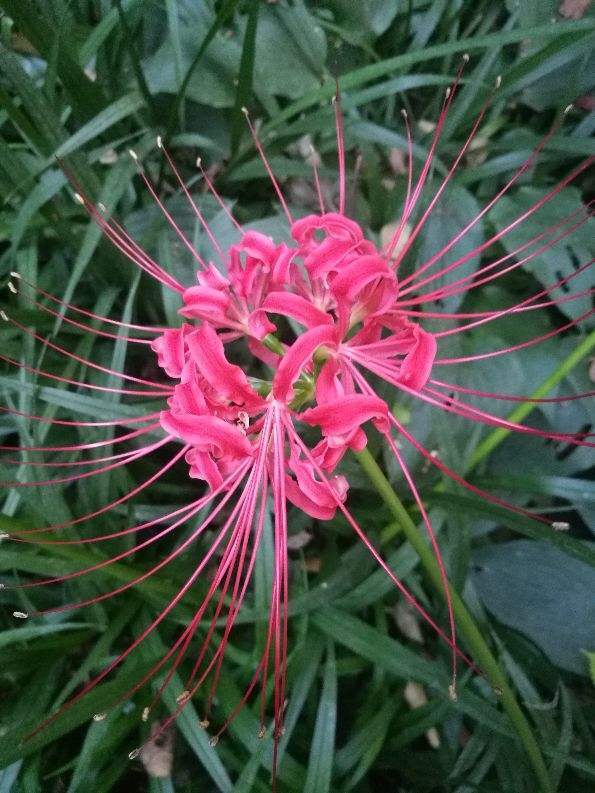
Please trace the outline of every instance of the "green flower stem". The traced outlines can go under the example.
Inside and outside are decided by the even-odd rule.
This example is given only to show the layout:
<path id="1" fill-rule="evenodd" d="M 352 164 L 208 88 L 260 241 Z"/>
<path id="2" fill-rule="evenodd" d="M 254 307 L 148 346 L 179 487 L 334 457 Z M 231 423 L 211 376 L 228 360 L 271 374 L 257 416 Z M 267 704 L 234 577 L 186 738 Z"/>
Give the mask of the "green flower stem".
<path id="1" fill-rule="evenodd" d="M 499 694 L 503 705 L 524 746 L 539 782 L 540 788 L 544 793 L 551 793 L 552 787 L 548 772 L 538 744 L 530 726 L 505 676 L 458 593 L 450 586 L 451 598 L 458 628 L 465 639 L 478 665 L 482 670 L 492 686 Z M 361 467 L 401 528 L 404 534 L 417 553 L 426 572 L 439 592 L 444 595 L 443 583 L 438 565 L 430 548 L 398 497 L 378 464 L 366 447 L 364 450 L 355 454 Z"/>
<path id="2" fill-rule="evenodd" d="M 267 334 L 262 341 L 262 344 L 270 350 L 275 353 L 282 356 L 285 352 L 283 345 L 279 339 L 273 334 Z"/>
<path id="3" fill-rule="evenodd" d="M 588 335 L 584 339 L 552 374 L 544 380 L 540 386 L 531 394 L 531 398 L 538 399 L 544 397 L 583 359 L 595 348 L 595 330 Z M 476 447 L 469 461 L 468 471 L 474 468 L 490 454 L 512 431 L 501 427 L 494 430 Z M 519 423 L 536 408 L 536 403 L 527 402 L 521 404 L 507 416 L 507 420 Z"/>

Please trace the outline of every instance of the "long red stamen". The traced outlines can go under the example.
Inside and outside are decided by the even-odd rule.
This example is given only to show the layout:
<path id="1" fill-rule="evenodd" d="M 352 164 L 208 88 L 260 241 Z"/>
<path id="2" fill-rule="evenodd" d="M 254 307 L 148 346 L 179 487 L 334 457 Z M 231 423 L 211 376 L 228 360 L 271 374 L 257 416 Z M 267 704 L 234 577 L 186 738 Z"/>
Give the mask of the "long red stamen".
<path id="1" fill-rule="evenodd" d="M 333 489 L 326 476 L 304 443 L 292 427 L 290 422 L 284 417 L 284 422 L 288 432 L 294 441 L 301 450 L 327 488 L 328 493 L 332 496 L 341 512 L 369 552 L 410 604 L 445 642 L 452 648 L 451 637 L 446 634 L 388 566 L 350 511 L 346 507 Z M 482 673 L 469 658 L 468 659 L 457 646 L 457 656 L 476 672 L 480 674 Z"/>
<path id="2" fill-rule="evenodd" d="M 409 219 L 418 201 L 428 176 L 447 116 L 461 78 L 464 65 L 468 60 L 468 56 L 465 56 L 463 62 L 460 66 L 452 86 L 446 90 L 441 111 L 432 139 L 428 153 L 412 195 L 408 197 L 401 221 L 384 252 L 385 257 L 390 260 L 395 247 L 400 238 L 402 230 Z"/>
<path id="3" fill-rule="evenodd" d="M 28 420 L 32 420 L 54 425 L 76 427 L 95 428 L 112 427 L 151 421 L 159 416 L 159 412 L 149 414 L 141 416 L 127 417 L 127 416 L 111 420 L 90 422 L 82 421 L 63 420 L 31 414 L 11 408 L 0 406 L 0 412 L 6 413 L 24 418 Z"/>
<path id="4" fill-rule="evenodd" d="M 423 294 L 407 301 L 400 300 L 399 305 L 413 305 L 435 299 L 441 299 L 469 291 L 504 275 L 522 266 L 553 247 L 557 243 L 567 237 L 587 221 L 589 217 L 589 206 L 582 207 L 549 228 L 536 235 L 512 251 L 503 255 L 496 260 L 482 266 L 476 271 L 468 274 L 436 290 Z M 417 292 L 422 287 L 439 278 L 443 277 L 460 265 L 458 260 L 443 268 L 436 273 L 402 290 L 400 294 L 401 298 L 413 291 Z M 582 215 L 578 220 L 538 248 L 522 258 L 518 258 L 519 254 L 545 237 L 551 235 L 572 221 L 576 215 Z M 496 272 L 488 278 L 484 276 L 506 262 L 517 259 L 513 264 Z"/>
<path id="5" fill-rule="evenodd" d="M 429 379 L 431 384 L 447 390 L 450 393 L 454 391 L 491 399 L 506 401 L 528 402 L 538 404 L 558 403 L 578 400 L 595 396 L 595 391 L 591 391 L 575 394 L 552 397 L 540 398 L 524 395 L 516 395 L 500 393 L 482 391 L 461 386 L 434 379 Z"/>
<path id="6" fill-rule="evenodd" d="M 123 652 L 95 677 L 86 684 L 81 691 L 65 703 L 60 709 L 41 724 L 31 733 L 27 736 L 28 740 L 44 729 L 93 689 L 131 654 L 160 624 L 182 599 L 192 586 L 204 568 L 219 546 L 225 534 L 225 528 L 220 531 L 218 536 L 201 562 L 174 597 L 159 614 Z M 194 541 L 204 530 L 233 495 L 234 488 L 224 496 L 218 506 L 207 518 L 176 551 L 176 556 Z M 168 563 L 168 558 L 136 580 L 128 583 L 110 593 L 106 593 L 102 598 L 112 596 L 131 587 L 152 575 L 158 569 Z"/>
<path id="7" fill-rule="evenodd" d="M 446 365 L 463 363 L 495 357 L 529 347 L 547 340 L 575 326 L 594 313 L 595 311 L 592 309 L 585 312 L 578 317 L 547 333 L 532 338 L 524 342 L 504 348 L 489 352 L 473 355 L 448 358 L 436 359 L 434 363 L 438 365 Z"/>
<path id="8" fill-rule="evenodd" d="M 147 433 L 160 426 L 158 421 L 149 426 L 135 430 L 120 436 L 90 443 L 72 445 L 50 446 L 22 446 L 0 445 L 0 451 L 42 452 L 64 452 L 88 450 L 108 446 L 127 441 Z"/>
<path id="9" fill-rule="evenodd" d="M 133 580 L 125 583 L 114 589 L 81 601 L 62 605 L 35 612 L 30 616 L 41 616 L 52 613 L 61 613 L 85 607 L 114 597 L 144 581 L 174 560 L 202 534 L 233 495 L 238 485 L 238 480 L 224 496 L 219 504 L 181 544 L 153 567 Z M 200 508 L 195 508 L 190 515 L 185 515 L 153 536 L 115 556 L 97 563 L 87 568 L 68 574 L 63 578 L 49 579 L 43 582 L 32 582 L 29 586 L 52 583 L 78 577 L 118 561 L 150 545 L 173 531 L 200 511 Z M 209 494 L 209 501 L 213 500 L 224 489 L 222 484 L 218 489 Z M 215 552 L 210 548 L 209 553 Z"/>
<path id="10" fill-rule="evenodd" d="M 241 108 L 244 114 L 255 146 L 271 182 L 289 224 L 291 226 L 294 222 L 280 187 L 270 165 L 255 129 L 250 119 L 249 114 L 246 108 Z"/>
<path id="11" fill-rule="evenodd" d="M 213 196 L 223 211 L 226 216 L 234 226 L 239 233 L 243 234 L 244 230 L 237 220 L 233 215 L 214 185 L 202 163 L 202 158 L 198 157 L 196 161 L 196 166 L 200 171 L 209 191 Z"/>
<path id="12" fill-rule="evenodd" d="M 413 229 L 407 240 L 395 258 L 394 266 L 398 267 L 400 263 L 407 254 L 447 186 L 450 182 L 461 161 L 475 137 L 487 110 L 492 100 L 491 96 L 481 108 L 468 136 L 459 152 L 433 197 L 421 218 Z M 390 259 L 399 237 L 396 237 L 391 243 L 387 256 Z"/>
<path id="13" fill-rule="evenodd" d="M 168 288 L 181 294 L 184 292 L 184 287 L 157 264 L 130 236 L 120 224 L 112 218 L 107 220 L 89 199 L 85 195 L 76 183 L 71 180 L 77 190 L 75 194 L 77 201 L 82 204 L 89 214 L 116 248 L 141 269 Z"/>
<path id="14" fill-rule="evenodd" d="M 572 273 L 559 279 L 553 284 L 540 291 L 511 307 L 503 309 L 490 316 L 475 320 L 464 325 L 448 330 L 438 332 L 433 335 L 437 338 L 447 336 L 466 331 L 481 325 L 491 322 L 508 315 L 525 307 L 533 303 L 540 298 L 546 296 L 556 289 L 561 288 L 580 275 L 593 264 L 594 259 L 579 267 Z M 573 300 L 591 293 L 594 290 L 584 290 L 583 292 L 568 297 Z M 562 301 L 551 301 L 556 305 Z"/>
<path id="15" fill-rule="evenodd" d="M 69 476 L 39 481 L 30 481 L 24 482 L 16 480 L 0 482 L 0 487 L 13 488 L 44 487 L 70 483 L 88 478 L 92 476 L 100 475 L 121 467 L 144 457 L 172 440 L 168 435 L 167 437 L 151 445 L 142 448 L 142 449 L 130 452 L 126 458 L 106 466 L 102 466 L 95 470 Z"/>
<path id="16" fill-rule="evenodd" d="M 404 392 L 418 398 L 444 410 L 482 423 L 544 438 L 580 445 L 588 446 L 595 445 L 568 434 L 552 433 L 504 420 L 499 417 L 471 407 L 449 397 L 445 398 L 442 393 L 436 392 L 437 399 L 430 395 L 427 388 L 417 391 L 406 386 L 399 379 L 399 368 L 390 365 L 383 361 L 373 359 L 369 356 L 362 356 L 352 350 L 345 351 L 353 360 L 357 361 L 365 368 L 389 382 Z"/>
<path id="17" fill-rule="evenodd" d="M 555 130 L 552 130 L 533 151 L 531 156 L 506 184 L 462 230 L 412 274 L 401 281 L 401 286 L 404 287 L 425 272 L 438 261 L 462 239 L 491 209 L 529 167 L 534 161 Z M 480 254 L 515 228 L 539 209 L 556 195 L 594 162 L 595 157 L 590 157 L 581 163 L 543 197 L 513 221 L 483 243 L 456 260 L 452 265 L 459 266 Z"/>
<path id="18" fill-rule="evenodd" d="M 84 523 L 102 515 L 121 505 L 140 493 L 159 479 L 168 471 L 183 457 L 187 450 L 185 447 L 175 455 L 155 473 L 125 494 L 92 512 L 71 520 L 45 527 L 40 527 L 24 530 L 12 531 L 12 535 L 16 535 L 20 537 L 33 534 L 36 535 L 56 531 Z M 109 538 L 110 535 L 105 535 Z"/>
<path id="19" fill-rule="evenodd" d="M 0 353 L 0 360 L 25 371 L 49 379 L 63 383 L 102 392 L 147 397 L 167 397 L 171 396 L 171 388 L 163 385 L 163 390 L 158 391 L 125 389 L 106 386 L 102 386 L 68 378 L 54 374 L 38 368 L 30 366 Z"/>
<path id="20" fill-rule="evenodd" d="M 146 173 L 144 168 L 135 154 L 133 157 L 138 166 L 138 173 L 152 197 L 169 224 L 183 244 L 202 268 L 207 268 L 206 263 L 189 240 L 166 207 Z"/>
<path id="21" fill-rule="evenodd" d="M 5 315 L 8 322 L 30 337 L 36 340 L 58 353 L 85 366 L 109 375 L 153 388 L 159 388 L 165 391 L 172 391 L 171 387 L 116 371 L 108 367 L 102 366 L 78 355 L 50 341 L 48 337 L 41 336 L 16 320 L 10 317 Z"/>
<path id="22" fill-rule="evenodd" d="M 71 326 L 75 327 L 91 334 L 115 340 L 119 340 L 123 336 L 98 329 L 84 323 L 79 322 L 68 317 L 39 302 L 34 300 L 26 295 L 23 295 L 28 302 L 39 310 L 57 318 Z M 126 336 L 125 338 L 126 342 L 148 345 L 152 343 L 152 339 L 148 339 Z"/>
<path id="23" fill-rule="evenodd" d="M 511 512 L 530 518 L 550 526 L 552 522 L 532 512 L 498 497 L 470 483 L 429 451 L 419 442 L 393 414 L 389 412 L 389 421 L 393 426 L 416 450 L 420 452 L 427 461 L 455 482 L 479 497 L 504 508 Z M 360 387 L 365 393 L 374 394 L 375 392 L 365 379 L 353 365 L 349 364 L 352 374 Z"/>
<path id="24" fill-rule="evenodd" d="M 339 189 L 339 214 L 344 214 L 345 210 L 346 180 L 345 157 L 345 142 L 343 116 L 341 106 L 339 86 L 337 81 L 336 93 L 333 99 L 338 159 Z"/>
<path id="25" fill-rule="evenodd" d="M 314 181 L 320 213 L 323 216 L 326 212 L 325 203 L 323 197 L 317 161 L 319 155 L 312 144 L 310 147 L 310 155 L 309 159 L 313 174 Z"/>
<path id="26" fill-rule="evenodd" d="M 205 218 L 193 199 L 172 158 L 163 143 L 161 137 L 157 138 L 157 145 L 163 153 L 178 183 L 190 205 L 196 217 L 204 229 L 215 249 L 223 262 L 225 259 L 224 253 Z"/>
<path id="27" fill-rule="evenodd" d="M 56 304 L 61 306 L 67 310 L 77 313 L 102 322 L 124 328 L 152 333 L 163 333 L 167 328 L 163 326 L 149 326 L 124 322 L 103 316 L 62 300 L 33 283 L 17 272 L 11 272 L 11 277 L 17 279 L 28 286 L 28 288 L 35 291 Z"/>

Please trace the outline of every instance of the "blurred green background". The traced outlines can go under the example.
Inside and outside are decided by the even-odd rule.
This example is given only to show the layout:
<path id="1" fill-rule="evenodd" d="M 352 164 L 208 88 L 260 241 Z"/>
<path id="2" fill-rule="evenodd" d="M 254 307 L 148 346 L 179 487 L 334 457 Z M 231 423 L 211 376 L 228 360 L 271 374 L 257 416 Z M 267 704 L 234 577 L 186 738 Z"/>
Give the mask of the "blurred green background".
<path id="1" fill-rule="evenodd" d="M 447 242 L 509 178 L 570 102 L 575 104 L 537 162 L 455 249 L 461 256 L 518 215 L 595 148 L 594 12 L 588 0 L 96 0 L 0 0 L 0 275 L 5 285 L 11 270 L 90 310 L 135 321 L 177 324 L 177 302 L 116 253 L 73 198 L 57 159 L 61 158 L 90 197 L 116 212 L 132 235 L 185 284 L 193 283 L 195 265 L 140 181 L 127 149 L 137 151 L 169 209 L 205 257 L 212 249 L 156 148 L 156 134 L 162 135 L 223 247 L 234 241 L 234 230 L 199 178 L 197 155 L 242 224 L 285 239 L 287 228 L 246 127 L 242 107 L 247 105 L 295 215 L 316 211 L 309 146 L 318 152 L 323 190 L 330 203 L 336 195 L 336 146 L 331 98 L 340 82 L 346 129 L 349 213 L 378 241 L 398 216 L 406 186 L 405 134 L 400 109 L 406 108 L 414 130 L 416 169 L 425 158 L 444 93 L 467 52 L 471 57 L 440 141 L 431 179 L 435 188 L 459 149 L 499 74 L 503 80 L 465 161 L 411 252 L 409 269 Z M 533 792 L 538 785 L 514 730 L 484 679 L 468 680 L 456 703 L 447 700 L 448 650 L 412 616 L 340 518 L 323 525 L 293 511 L 290 515 L 292 596 L 290 683 L 279 791 Z M 475 483 L 572 527 L 563 535 L 484 503 L 438 478 L 410 449 L 404 449 L 439 534 L 451 578 L 515 686 L 548 767 L 553 790 L 592 791 L 595 777 L 595 641 L 592 456 L 588 451 L 529 437 L 494 437 L 489 430 L 393 396 L 399 417 L 426 446 Z M 198 726 L 204 695 L 198 694 L 163 745 L 132 763 L 127 754 L 146 738 L 151 727 L 139 721 L 150 690 L 111 710 L 108 705 L 130 686 L 177 636 L 195 600 L 185 600 L 107 683 L 26 744 L 19 738 L 127 646 L 186 579 L 199 553 L 184 556 L 132 591 L 84 610 L 17 625 L 11 614 L 82 599 L 135 578 L 171 546 L 165 542 L 145 554 L 61 586 L 0 595 L 0 791 L 269 791 L 270 741 L 258 741 L 258 704 L 241 712 L 215 750 Z M 123 494 L 154 469 L 143 462 L 70 487 L 7 489 L 0 531 L 39 526 L 71 519 Z M 593 325 L 589 319 L 550 342 L 457 373 L 461 385 L 520 394 L 532 393 L 551 373 L 560 372 Z M 442 309 L 480 311 L 518 301 L 594 257 L 593 224 L 585 224 L 573 237 L 504 283 L 446 301 Z M 354 464 L 347 463 L 352 507 L 402 578 L 443 626 L 447 621 L 442 599 L 428 584 L 413 549 L 391 528 L 391 518 Z M 250 678 L 262 643 L 271 557 L 270 531 L 258 559 L 253 592 L 223 668 L 214 717 L 222 722 Z M 114 409 L 99 397 L 48 385 L 7 367 L 0 376 L 3 404 L 28 413 L 100 419 Z M 443 346 L 455 355 L 496 348 L 547 331 L 589 311 L 590 296 L 487 326 Z M 18 545 L 0 544 L 0 581 L 64 574 L 105 558 L 104 547 Z M 91 526 L 70 529 L 70 538 L 115 530 L 188 501 L 191 484 L 173 475 Z M 121 338 L 112 346 L 62 324 L 60 342 L 107 366 L 154 374 L 154 366 Z M 593 197 L 593 175 L 586 173 L 497 250 L 511 250 Z M 565 432 L 590 431 L 592 404 L 541 405 L 528 419 L 535 426 Z M 5 444 L 41 444 L 48 429 L 1 413 L 0 430 Z M 562 395 L 593 389 L 593 364 L 586 355 L 555 386 Z M 11 314 L 44 335 L 58 330 L 53 318 L 6 294 Z M 18 359 L 39 354 L 13 328 L 0 327 L 1 351 Z M 397 491 L 420 519 L 388 454 L 384 461 Z M 78 365 L 71 373 L 99 384 L 98 374 Z M 573 282 L 577 292 L 593 285 L 589 271 Z M 166 694 L 160 715 L 175 707 L 175 694 Z M 136 416 L 139 409 L 126 402 L 118 412 Z M 14 469 L 2 465 L 2 480 L 14 478 Z M 94 723 L 91 716 L 106 709 L 108 718 Z M 481 262 L 476 256 L 466 266 L 471 273 Z M 18 476 L 34 478 L 24 463 Z"/>

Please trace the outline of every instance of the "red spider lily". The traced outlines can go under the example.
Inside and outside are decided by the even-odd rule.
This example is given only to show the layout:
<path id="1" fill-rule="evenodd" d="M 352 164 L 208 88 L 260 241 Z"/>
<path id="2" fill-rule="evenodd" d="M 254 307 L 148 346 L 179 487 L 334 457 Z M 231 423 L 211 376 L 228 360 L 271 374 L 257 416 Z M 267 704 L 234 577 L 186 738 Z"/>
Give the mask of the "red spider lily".
<path id="1" fill-rule="evenodd" d="M 408 188 L 401 216 L 390 243 L 382 250 L 366 239 L 360 226 L 345 215 L 346 170 L 343 125 L 339 103 L 335 103 L 339 166 L 339 198 L 336 212 L 325 206 L 316 169 L 314 175 L 321 212 L 294 220 L 249 118 L 248 125 L 289 225 L 292 244 L 279 243 L 260 233 L 241 229 L 203 170 L 206 184 L 237 229 L 240 241 L 223 251 L 160 139 L 158 143 L 182 191 L 221 259 L 223 267 L 204 261 L 161 201 L 158 192 L 139 163 L 139 176 L 198 265 L 197 286 L 184 287 L 129 236 L 125 229 L 77 189 L 77 197 L 113 244 L 138 267 L 179 296 L 181 324 L 173 329 L 120 322 L 74 306 L 14 275 L 12 291 L 19 278 L 40 296 L 31 305 L 83 331 L 113 340 L 133 330 L 129 342 L 151 348 L 168 383 L 125 374 L 95 363 L 43 337 L 4 313 L 4 320 L 62 357 L 122 380 L 123 386 L 103 386 L 52 373 L 1 354 L 0 359 L 29 373 L 70 386 L 118 395 L 164 399 L 161 411 L 100 421 L 52 419 L 2 407 L 4 413 L 62 428 L 108 428 L 106 440 L 69 445 L 2 447 L 3 452 L 24 453 L 31 468 L 59 468 L 68 472 L 55 478 L 5 482 L 10 489 L 73 483 L 118 469 L 169 447 L 171 456 L 148 478 L 117 499 L 73 520 L 14 533 L 14 541 L 53 544 L 99 543 L 127 535 L 139 536 L 135 546 L 73 573 L 20 585 L 22 589 L 74 579 L 128 558 L 193 521 L 190 533 L 166 556 L 136 579 L 88 599 L 17 617 L 34 616 L 77 609 L 118 595 L 164 568 L 209 532 L 209 549 L 175 596 L 130 645 L 39 729 L 85 695 L 121 664 L 178 605 L 208 568 L 215 570 L 202 601 L 175 643 L 120 700 L 127 699 L 165 668 L 167 672 L 144 716 L 145 721 L 184 660 L 193 659 L 175 711 L 159 725 L 164 731 L 207 680 L 211 681 L 202 726 L 207 727 L 227 644 L 247 594 L 265 525 L 268 503 L 273 506 L 274 562 L 268 624 L 263 652 L 239 704 L 212 736 L 213 745 L 254 691 L 259 688 L 261 735 L 266 731 L 268 681 L 273 676 L 273 770 L 283 729 L 288 648 L 288 502 L 317 520 L 330 520 L 338 510 L 410 604 L 452 649 L 451 696 L 455 696 L 457 657 L 474 666 L 459 649 L 445 568 L 433 528 L 398 441 L 410 443 L 431 465 L 482 498 L 544 522 L 550 522 L 469 483 L 424 447 L 401 423 L 378 392 L 379 380 L 444 412 L 486 425 L 592 448 L 591 436 L 544 431 L 505 419 L 465 399 L 560 402 L 592 396 L 594 392 L 542 400 L 463 387 L 434 376 L 437 368 L 499 357 L 562 333 L 593 312 L 511 347 L 460 357 L 440 357 L 440 339 L 515 314 L 538 310 L 593 293 L 592 288 L 568 298 L 551 295 L 592 265 L 591 261 L 525 299 L 504 309 L 472 313 L 426 312 L 422 305 L 478 288 L 520 268 L 568 236 L 589 219 L 589 205 L 528 240 L 512 252 L 483 263 L 478 270 L 440 287 L 441 279 L 490 249 L 535 213 L 592 164 L 593 157 L 581 163 L 530 208 L 475 249 L 443 265 L 449 253 L 535 162 L 553 130 L 485 207 L 411 275 L 400 278 L 399 268 L 477 134 L 487 103 L 439 187 L 402 245 L 403 234 L 417 211 L 459 78 L 446 96 L 421 173 L 414 180 L 411 133 L 405 116 L 409 146 Z M 371 432 L 380 434 L 390 449 L 419 510 L 441 572 L 449 616 L 449 630 L 444 632 L 390 569 L 346 504 L 349 484 L 338 468 L 347 450 L 362 451 Z M 82 524 L 123 505 L 162 478 L 184 458 L 189 478 L 205 483 L 198 498 L 168 514 L 110 533 L 81 539 L 42 539 L 38 537 Z M 230 344 L 244 341 L 256 365 L 246 370 L 230 361 Z M 39 452 L 82 454 L 77 460 L 28 461 Z M 432 334 L 419 323 L 426 319 L 455 322 L 453 327 Z M 132 442 L 132 450 L 87 458 L 87 452 Z M 312 446 L 306 440 L 305 428 L 318 428 L 319 440 Z M 136 427 L 114 438 L 111 433 L 117 425 Z M 271 373 L 267 379 L 251 377 L 256 368 Z M 23 460 L 7 457 L 5 463 L 23 465 Z M 194 645 L 200 627 L 205 635 Z"/>

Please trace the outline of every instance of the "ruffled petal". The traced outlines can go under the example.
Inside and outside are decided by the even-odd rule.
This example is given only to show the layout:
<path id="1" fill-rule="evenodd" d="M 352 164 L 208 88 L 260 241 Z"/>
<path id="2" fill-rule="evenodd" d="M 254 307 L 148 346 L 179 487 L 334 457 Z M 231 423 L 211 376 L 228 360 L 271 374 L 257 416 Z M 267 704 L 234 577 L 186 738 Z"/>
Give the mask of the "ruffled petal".
<path id="1" fill-rule="evenodd" d="M 360 225 L 340 213 L 327 213 L 322 215 L 310 215 L 298 220 L 292 225 L 291 232 L 292 236 L 300 245 L 304 245 L 312 241 L 317 231 L 323 231 L 329 236 L 339 240 L 350 242 L 356 242 L 364 238 Z"/>
<path id="2" fill-rule="evenodd" d="M 304 370 L 318 348 L 326 344 L 333 345 L 336 340 L 336 329 L 328 324 L 311 329 L 298 338 L 289 348 L 281 360 L 273 381 L 273 394 L 275 398 L 285 403 L 289 402 L 293 396 L 293 384 Z"/>
<path id="3" fill-rule="evenodd" d="M 151 344 L 151 348 L 157 355 L 157 361 L 159 366 L 165 371 L 167 375 L 173 378 L 180 378 L 185 361 L 185 338 L 191 329 L 189 325 L 185 324 L 178 328 L 165 330 L 163 334 L 154 340 Z"/>
<path id="4" fill-rule="evenodd" d="M 361 394 L 349 394 L 334 403 L 329 403 L 311 408 L 298 415 L 299 419 L 311 425 L 320 427 L 323 435 L 329 439 L 336 438 L 340 439 L 350 435 L 368 420 L 374 420 L 382 426 L 388 427 L 388 406 L 383 400 L 376 396 Z"/>
<path id="5" fill-rule="evenodd" d="M 258 341 L 262 341 L 267 335 L 276 331 L 276 327 L 268 318 L 266 312 L 262 309 L 257 309 L 249 315 L 247 324 L 250 336 Z"/>
<path id="6" fill-rule="evenodd" d="M 399 376 L 399 381 L 410 388 L 416 390 L 421 389 L 426 383 L 430 375 L 437 349 L 437 345 L 435 337 L 418 326 L 414 326 L 413 331 L 414 342 L 412 347 L 405 357 L 402 363 Z"/>
<path id="7" fill-rule="evenodd" d="M 223 477 L 217 464 L 207 452 L 200 451 L 194 448 L 185 455 L 185 459 L 189 466 L 189 477 L 202 480 L 206 482 L 211 490 L 217 489 L 223 482 Z"/>
<path id="8" fill-rule="evenodd" d="M 199 451 L 208 452 L 217 457 L 225 457 L 240 458 L 252 455 L 252 447 L 246 435 L 237 427 L 215 416 L 208 415 L 174 414 L 168 411 L 163 411 L 160 415 L 160 424 L 167 433 L 179 438 Z"/>
<path id="9" fill-rule="evenodd" d="M 239 405 L 246 405 L 250 410 L 265 404 L 263 400 L 251 387 L 246 376 L 240 367 L 230 363 L 225 356 L 223 343 L 213 328 L 206 322 L 199 329 L 188 336 L 187 341 L 190 355 L 200 373 L 211 387 L 215 389 L 221 396 Z"/>
<path id="10" fill-rule="evenodd" d="M 221 290 L 213 288 L 209 286 L 193 286 L 185 290 L 183 296 L 184 306 L 177 312 L 182 316 L 187 318 L 202 319 L 206 319 L 216 325 L 227 324 L 227 312 L 230 306 L 230 298 L 229 294 Z"/>
<path id="11" fill-rule="evenodd" d="M 306 327 L 311 328 L 321 325 L 328 325 L 333 323 L 332 317 L 328 314 L 315 306 L 303 296 L 294 293 L 284 292 L 272 292 L 267 295 L 261 306 L 261 310 L 280 315 L 290 317 Z"/>

